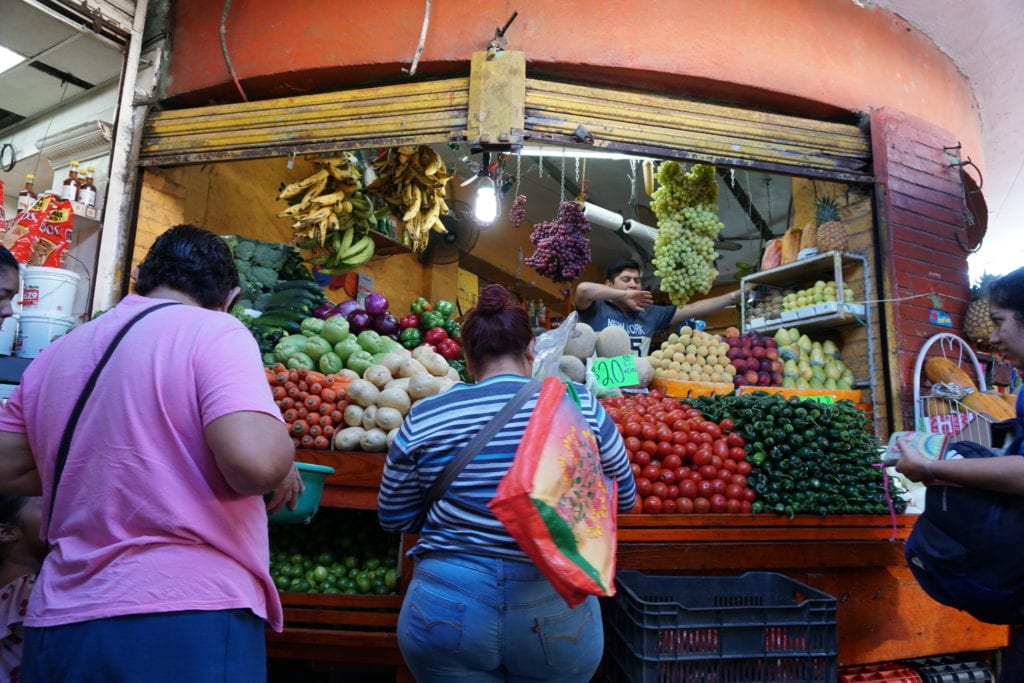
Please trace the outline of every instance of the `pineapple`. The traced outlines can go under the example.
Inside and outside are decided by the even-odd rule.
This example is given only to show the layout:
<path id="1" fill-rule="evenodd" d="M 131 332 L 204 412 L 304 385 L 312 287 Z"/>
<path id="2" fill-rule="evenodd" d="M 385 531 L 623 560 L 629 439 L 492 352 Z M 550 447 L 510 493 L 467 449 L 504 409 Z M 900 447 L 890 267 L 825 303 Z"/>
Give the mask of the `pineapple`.
<path id="1" fill-rule="evenodd" d="M 988 289 L 990 284 L 999 277 L 988 273 L 983 273 L 977 283 L 971 287 L 971 300 L 966 313 L 964 323 L 964 332 L 972 344 L 979 350 L 990 350 L 989 340 L 993 327 L 990 315 L 988 299 Z"/>
<path id="2" fill-rule="evenodd" d="M 817 225 L 816 237 L 819 254 L 831 251 L 846 251 L 848 247 L 848 234 L 840 219 L 838 207 L 833 198 L 823 197 L 816 200 L 816 210 L 815 217 Z"/>

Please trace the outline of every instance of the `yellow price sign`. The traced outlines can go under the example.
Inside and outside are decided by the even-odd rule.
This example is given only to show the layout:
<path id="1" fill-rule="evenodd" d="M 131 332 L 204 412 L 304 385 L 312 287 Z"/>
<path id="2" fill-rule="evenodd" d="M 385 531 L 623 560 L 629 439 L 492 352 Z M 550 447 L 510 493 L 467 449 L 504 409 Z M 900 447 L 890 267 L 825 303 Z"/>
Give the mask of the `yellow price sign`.
<path id="1" fill-rule="evenodd" d="M 639 384 L 639 377 L 636 362 L 636 356 L 629 354 L 607 358 L 594 358 L 588 359 L 590 368 L 598 382 L 606 389 L 627 386 L 633 386 Z"/>

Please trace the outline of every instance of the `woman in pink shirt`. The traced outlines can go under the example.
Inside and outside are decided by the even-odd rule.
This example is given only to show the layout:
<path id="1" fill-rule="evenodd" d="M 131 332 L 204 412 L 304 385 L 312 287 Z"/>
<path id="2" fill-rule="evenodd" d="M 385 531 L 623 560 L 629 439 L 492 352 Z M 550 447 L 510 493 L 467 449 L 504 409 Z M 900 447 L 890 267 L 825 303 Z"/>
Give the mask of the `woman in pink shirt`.
<path id="1" fill-rule="evenodd" d="M 26 681 L 192 681 L 261 680 L 265 678 L 264 620 L 279 631 L 282 626 L 281 604 L 268 572 L 267 516 L 262 494 L 273 491 L 270 508 L 294 501 L 302 485 L 293 466 L 294 448 L 267 385 L 255 339 L 226 311 L 237 296 L 239 279 L 227 246 L 217 235 L 193 226 L 176 226 L 159 237 L 138 269 L 134 291 L 111 310 L 51 343 L 28 367 L 0 416 L 0 493 L 43 496 L 42 529 L 51 546 L 31 595 L 25 620 L 24 677 Z M 113 339 L 139 312 L 167 303 L 174 304 L 149 313 L 129 329 L 105 366 L 73 432 L 59 484 L 53 492 L 59 443 L 79 394 Z"/>

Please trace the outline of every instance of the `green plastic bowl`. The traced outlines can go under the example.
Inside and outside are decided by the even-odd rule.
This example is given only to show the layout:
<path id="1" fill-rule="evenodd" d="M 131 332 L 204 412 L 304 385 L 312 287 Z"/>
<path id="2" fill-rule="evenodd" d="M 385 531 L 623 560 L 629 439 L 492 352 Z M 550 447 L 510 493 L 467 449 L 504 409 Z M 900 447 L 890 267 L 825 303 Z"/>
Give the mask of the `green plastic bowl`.
<path id="1" fill-rule="evenodd" d="M 308 524 L 313 518 L 318 510 L 326 477 L 334 473 L 334 468 L 327 466 L 298 462 L 296 465 L 305 488 L 300 495 L 295 508 L 290 510 L 286 505 L 269 516 L 269 521 L 281 523 L 297 523 Z"/>

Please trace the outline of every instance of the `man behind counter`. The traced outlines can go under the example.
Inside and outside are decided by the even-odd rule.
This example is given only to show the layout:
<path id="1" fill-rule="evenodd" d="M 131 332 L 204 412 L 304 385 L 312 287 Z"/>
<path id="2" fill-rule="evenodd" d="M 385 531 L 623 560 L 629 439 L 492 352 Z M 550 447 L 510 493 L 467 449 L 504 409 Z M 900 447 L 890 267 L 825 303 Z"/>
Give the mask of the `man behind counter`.
<path id="1" fill-rule="evenodd" d="M 704 317 L 738 301 L 740 296 L 739 290 L 706 299 L 680 307 L 669 305 L 654 305 L 652 293 L 641 288 L 640 264 L 634 260 L 624 260 L 616 263 L 607 271 L 605 285 L 585 282 L 578 285 L 575 293 L 574 302 L 580 321 L 589 324 L 596 332 L 611 326 L 623 327 L 630 337 L 632 350 L 642 357 L 648 354 L 652 336 L 659 331 L 673 328 L 687 320 Z"/>

